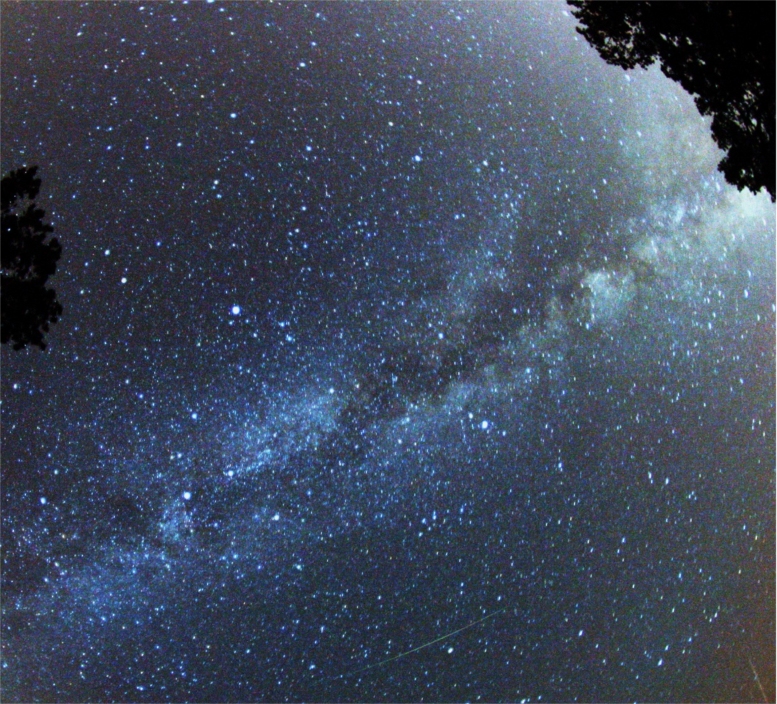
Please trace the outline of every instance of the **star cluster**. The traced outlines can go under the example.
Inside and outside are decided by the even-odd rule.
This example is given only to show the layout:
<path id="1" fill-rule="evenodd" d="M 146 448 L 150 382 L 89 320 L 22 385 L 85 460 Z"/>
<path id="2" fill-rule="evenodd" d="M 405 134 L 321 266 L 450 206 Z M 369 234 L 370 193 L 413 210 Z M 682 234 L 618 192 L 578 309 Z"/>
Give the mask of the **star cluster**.
<path id="1" fill-rule="evenodd" d="M 64 248 L 54 286 L 66 312 L 50 334 L 48 351 L 2 352 L 2 689 L 6 701 L 388 701 L 759 700 L 774 696 L 775 214 L 766 194 L 738 193 L 714 170 L 720 156 L 690 97 L 655 69 L 627 73 L 605 65 L 575 32 L 575 22 L 562 3 L 25 3 L 3 6 L 2 171 L 37 163 L 43 183 L 40 199 Z"/>

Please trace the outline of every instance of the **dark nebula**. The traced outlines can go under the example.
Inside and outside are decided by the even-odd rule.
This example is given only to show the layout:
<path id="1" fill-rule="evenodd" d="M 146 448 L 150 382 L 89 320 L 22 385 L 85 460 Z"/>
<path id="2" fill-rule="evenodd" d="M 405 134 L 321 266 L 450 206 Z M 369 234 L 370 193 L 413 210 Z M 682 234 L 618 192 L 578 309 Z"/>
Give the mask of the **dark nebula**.
<path id="1" fill-rule="evenodd" d="M 63 249 L 53 284 L 64 313 L 47 335 L 48 348 L 2 352 L 2 701 L 762 701 L 775 693 L 775 213 L 768 194 L 739 193 L 716 170 L 720 155 L 690 96 L 656 69 L 627 71 L 606 65 L 579 35 L 564 3 L 3 3 L 2 172 L 37 164 L 42 206 Z"/>

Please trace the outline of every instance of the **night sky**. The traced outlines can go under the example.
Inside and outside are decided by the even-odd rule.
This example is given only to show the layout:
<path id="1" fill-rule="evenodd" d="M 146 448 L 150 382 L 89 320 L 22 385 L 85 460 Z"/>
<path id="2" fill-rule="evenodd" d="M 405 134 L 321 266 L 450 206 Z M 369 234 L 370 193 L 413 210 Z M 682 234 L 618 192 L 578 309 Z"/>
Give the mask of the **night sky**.
<path id="1" fill-rule="evenodd" d="M 659 72 L 608 67 L 575 31 L 575 21 L 563 3 L 2 3 L 2 171 L 38 164 L 42 187 L 38 199 L 64 249 L 53 284 L 65 313 L 47 336 L 48 349 L 2 350 L 2 693 L 3 701 L 762 701 L 775 696 L 775 208 L 766 194 L 739 193 L 715 170 L 721 155 L 689 95 Z"/>

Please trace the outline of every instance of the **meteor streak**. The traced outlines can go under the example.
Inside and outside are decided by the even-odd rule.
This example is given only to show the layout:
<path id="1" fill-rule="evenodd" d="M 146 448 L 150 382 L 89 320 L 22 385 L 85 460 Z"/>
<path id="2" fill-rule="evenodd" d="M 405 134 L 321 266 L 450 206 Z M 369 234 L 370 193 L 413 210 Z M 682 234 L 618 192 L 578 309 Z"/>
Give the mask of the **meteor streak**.
<path id="1" fill-rule="evenodd" d="M 769 702 L 768 698 L 761 683 L 760 679 L 751 658 L 748 655 L 748 661 L 755 678 L 755 680 L 760 690 L 763 697 L 764 702 Z"/>
<path id="2" fill-rule="evenodd" d="M 504 607 L 455 630 L 441 636 L 416 647 L 367 666 L 344 674 L 338 675 L 337 678 L 343 678 L 355 675 L 383 665 L 389 662 L 397 660 L 435 644 L 473 627 L 505 611 L 509 607 Z"/>

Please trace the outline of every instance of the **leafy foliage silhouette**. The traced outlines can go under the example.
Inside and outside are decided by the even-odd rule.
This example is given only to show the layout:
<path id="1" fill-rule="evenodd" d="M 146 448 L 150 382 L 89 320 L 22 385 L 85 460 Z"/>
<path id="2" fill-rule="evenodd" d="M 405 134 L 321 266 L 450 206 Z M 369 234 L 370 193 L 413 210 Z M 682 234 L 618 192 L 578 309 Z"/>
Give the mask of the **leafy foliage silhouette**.
<path id="1" fill-rule="evenodd" d="M 62 307 L 57 300 L 55 291 L 45 285 L 49 277 L 55 273 L 57 262 L 61 254 L 61 247 L 56 238 L 46 239 L 54 228 L 43 220 L 45 212 L 34 204 L 42 181 L 36 177 L 37 167 L 28 167 L 13 171 L 2 178 L 0 204 L 2 234 L 0 242 L 0 306 L 1 310 L 0 343 L 11 343 L 16 351 L 30 344 L 45 350 L 44 333 L 48 333 L 50 323 L 56 323 L 62 312 Z"/>
<path id="2" fill-rule="evenodd" d="M 636 66 L 646 67 L 659 60 L 664 74 L 679 83 L 692 95 L 701 114 L 712 116 L 711 135 L 726 154 L 718 166 L 728 182 L 741 190 L 746 187 L 755 193 L 764 187 L 775 201 L 775 154 L 774 139 L 775 117 L 775 2 L 601 2 L 593 0 L 567 0 L 582 27 L 577 29 L 608 63 L 630 69 Z"/>

